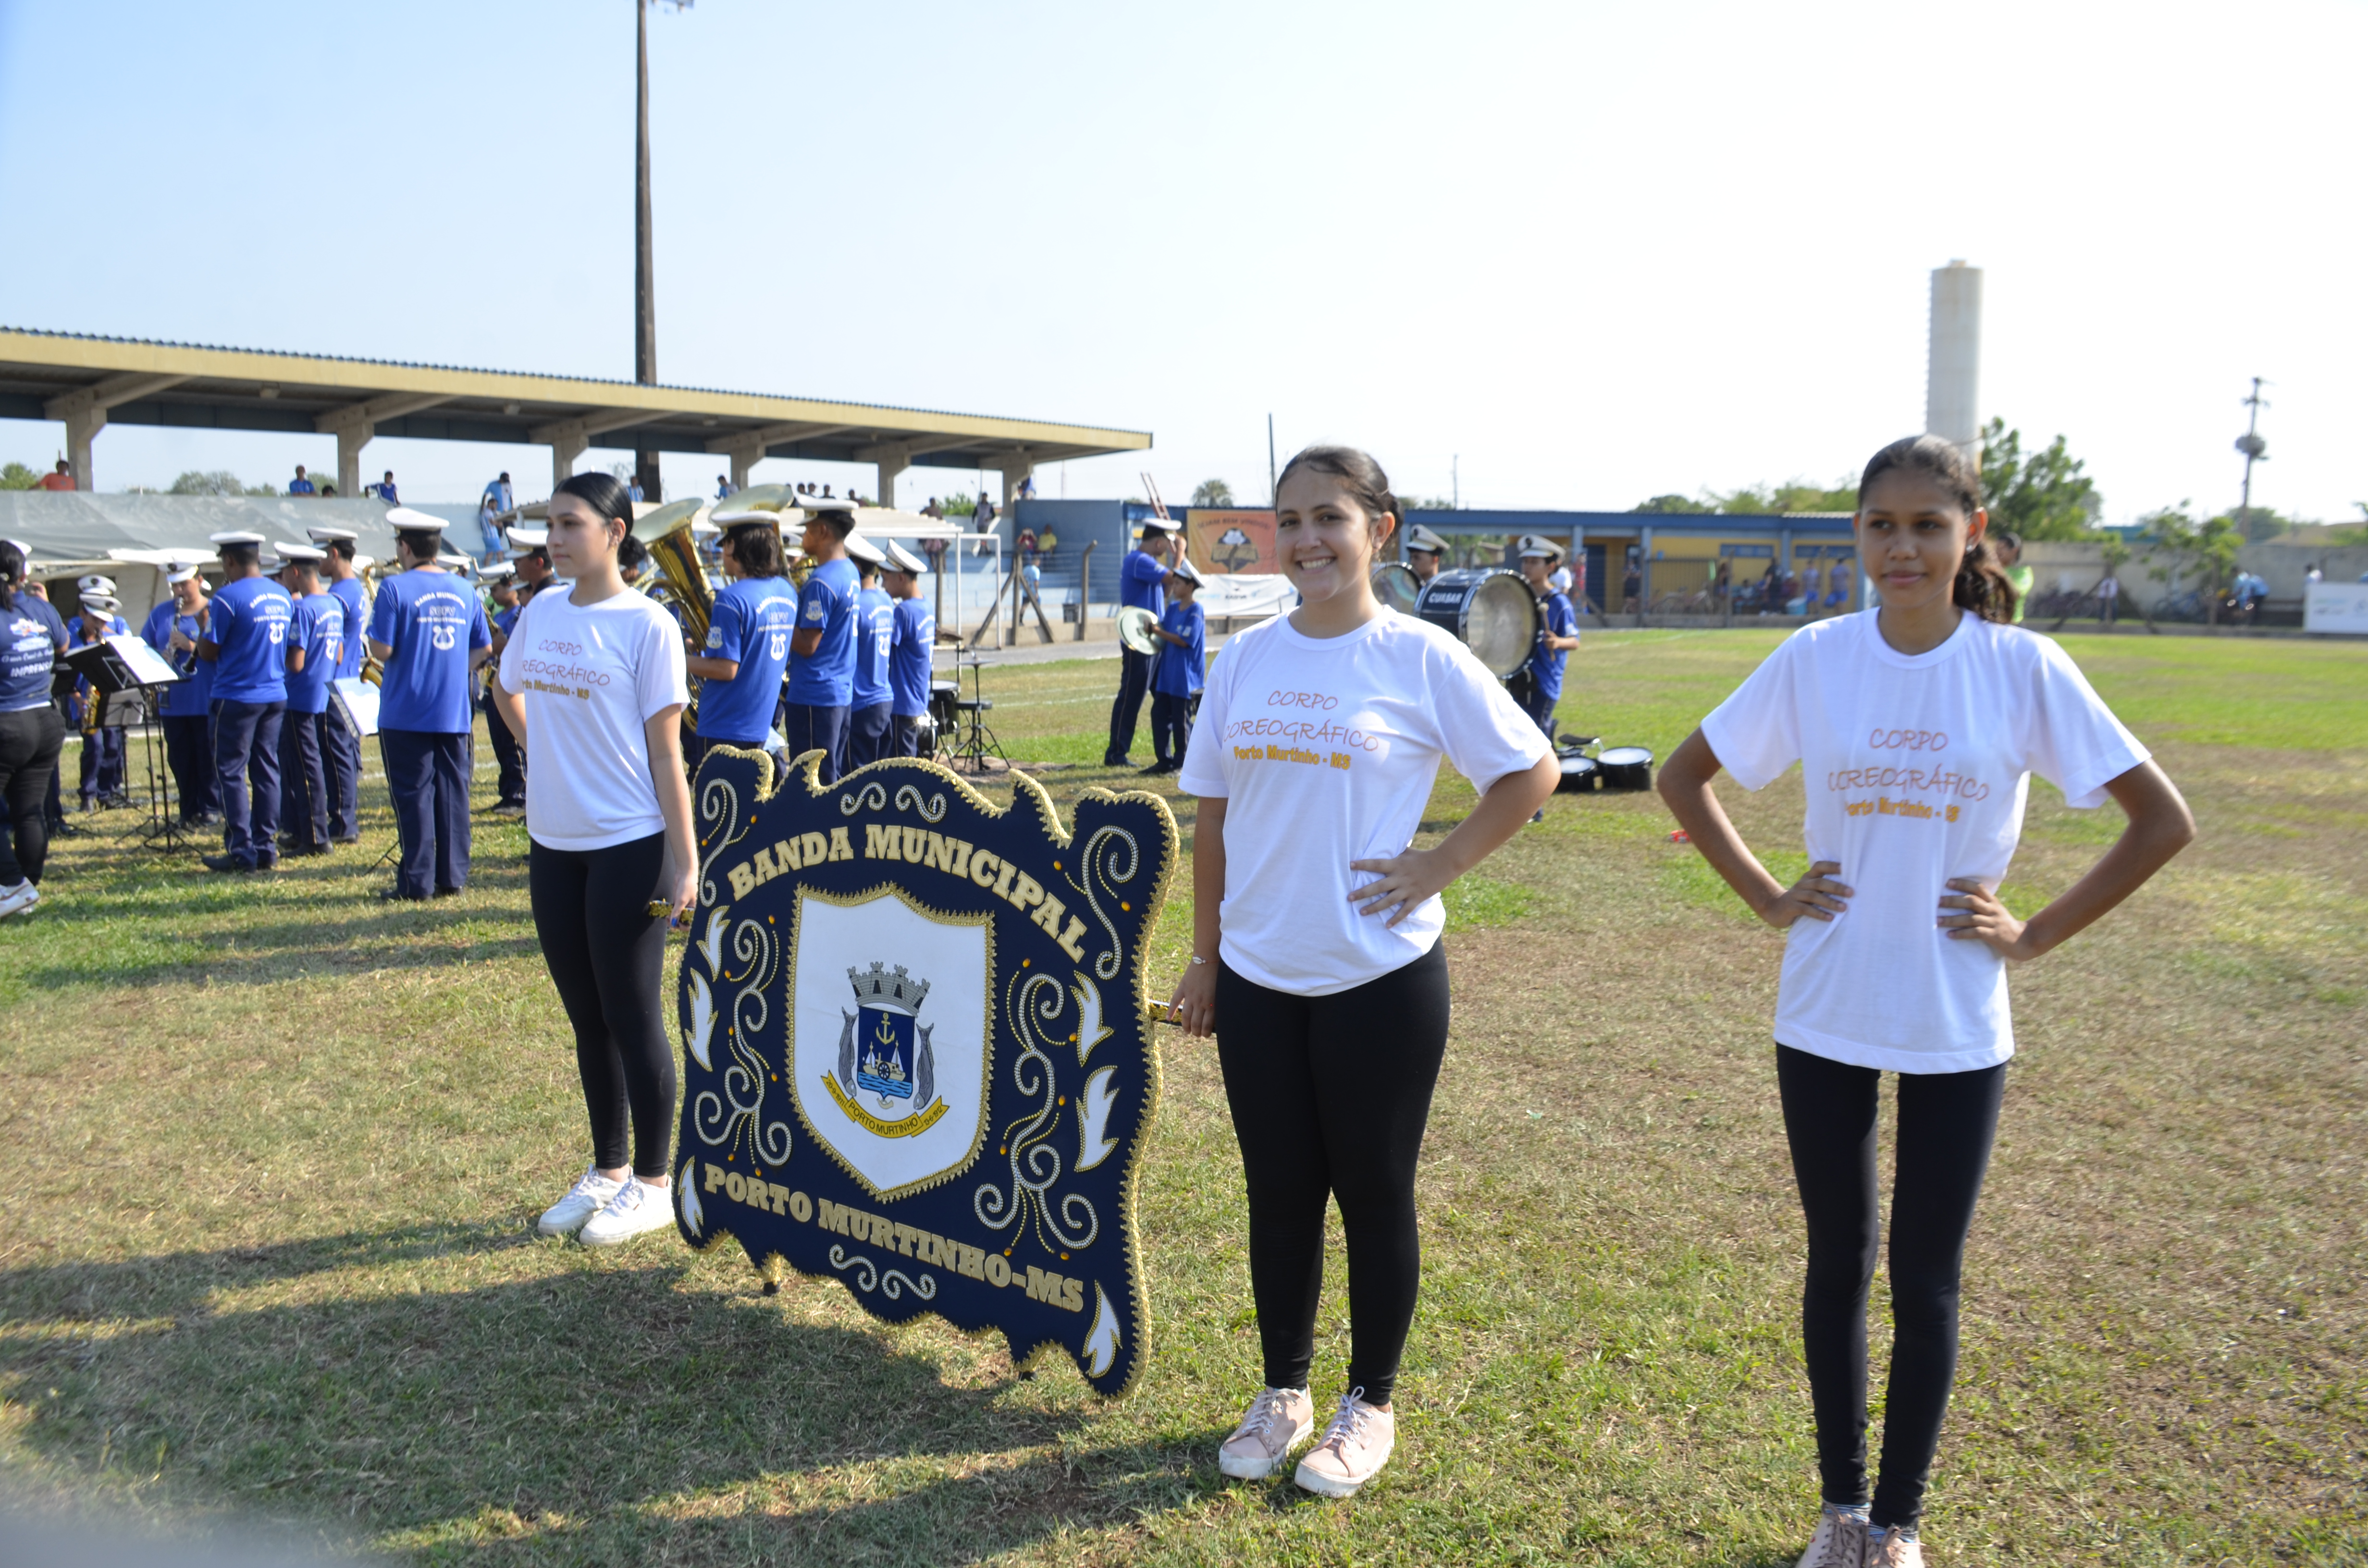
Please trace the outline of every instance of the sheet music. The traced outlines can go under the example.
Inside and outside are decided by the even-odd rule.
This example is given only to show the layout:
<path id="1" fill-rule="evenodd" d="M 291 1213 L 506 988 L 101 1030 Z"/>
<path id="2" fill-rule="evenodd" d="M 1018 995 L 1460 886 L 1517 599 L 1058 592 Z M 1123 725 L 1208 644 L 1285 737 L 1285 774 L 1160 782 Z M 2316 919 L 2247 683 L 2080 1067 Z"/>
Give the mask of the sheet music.
<path id="1" fill-rule="evenodd" d="M 186 678 L 149 645 L 136 636 L 114 633 L 100 640 L 128 666 L 139 686 L 161 686 L 179 683 Z"/>

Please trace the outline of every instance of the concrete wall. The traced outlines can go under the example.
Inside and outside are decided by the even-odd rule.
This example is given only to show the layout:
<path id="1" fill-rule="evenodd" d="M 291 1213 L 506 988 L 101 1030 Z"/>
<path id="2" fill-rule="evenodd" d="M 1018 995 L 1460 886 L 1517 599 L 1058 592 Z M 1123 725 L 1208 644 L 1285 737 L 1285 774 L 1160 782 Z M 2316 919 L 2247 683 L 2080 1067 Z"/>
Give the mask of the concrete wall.
<path id="1" fill-rule="evenodd" d="M 2273 540 L 2242 547 L 2237 557 L 2239 566 L 2262 577 L 2273 600 L 2299 600 L 2304 594 L 2304 573 L 2316 562 L 2329 581 L 2356 582 L 2368 569 L 2368 546 L 2309 546 Z M 2034 592 L 2045 595 L 2065 586 L 2086 593 L 2103 575 L 2102 544 L 2094 542 L 2032 541 L 2025 546 L 2023 560 L 2034 571 Z M 2133 609 L 2148 606 L 2173 591 L 2168 561 L 2159 562 L 2165 574 L 2157 578 L 2149 551 L 2141 544 L 2119 574 L 2124 606 Z M 2177 587 L 2192 587 L 2191 581 Z"/>

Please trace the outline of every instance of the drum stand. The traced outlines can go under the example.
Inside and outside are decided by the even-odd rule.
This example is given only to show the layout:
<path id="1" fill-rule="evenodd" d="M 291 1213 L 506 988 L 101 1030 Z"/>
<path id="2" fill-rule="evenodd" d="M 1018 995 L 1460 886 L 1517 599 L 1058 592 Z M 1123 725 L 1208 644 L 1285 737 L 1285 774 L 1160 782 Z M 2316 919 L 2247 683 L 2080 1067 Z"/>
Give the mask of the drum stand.
<path id="1" fill-rule="evenodd" d="M 985 724 L 983 716 L 994 704 L 983 697 L 982 661 L 974 656 L 957 665 L 957 694 L 960 666 L 965 665 L 973 672 L 973 698 L 966 699 L 956 698 L 956 723 L 953 734 L 940 741 L 939 755 L 947 766 L 962 770 L 982 774 L 988 756 L 1004 761 L 998 740 Z"/>

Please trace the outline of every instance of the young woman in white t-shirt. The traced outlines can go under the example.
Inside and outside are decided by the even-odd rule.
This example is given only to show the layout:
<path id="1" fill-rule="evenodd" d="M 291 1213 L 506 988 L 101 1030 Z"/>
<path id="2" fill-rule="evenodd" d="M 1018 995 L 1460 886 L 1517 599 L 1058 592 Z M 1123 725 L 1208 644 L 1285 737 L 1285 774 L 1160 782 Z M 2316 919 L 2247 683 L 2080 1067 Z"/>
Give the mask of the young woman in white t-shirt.
<path id="1" fill-rule="evenodd" d="M 536 595 L 520 614 L 503 653 L 495 700 L 526 748 L 530 900 L 541 949 L 574 1030 L 594 1151 L 586 1172 L 538 1223 L 543 1235 L 575 1234 L 586 1244 L 609 1245 L 670 1223 L 670 1145 L 677 1081 L 663 991 L 666 930 L 693 902 L 698 863 L 677 723 L 688 699 L 681 631 L 665 609 L 623 583 L 618 558 L 632 510 L 627 489 L 610 475 L 581 474 L 563 483 L 550 503 L 548 548 L 554 574 L 574 583 Z"/>
<path id="2" fill-rule="evenodd" d="M 1988 551 L 1977 467 L 1948 441 L 1928 435 L 1884 447 L 1864 470 L 1854 526 L 1861 565 L 1880 591 L 1881 608 L 1822 620 L 1796 631 L 1681 744 L 1664 767 L 1658 789 L 1694 845 L 1760 918 L 1788 932 L 1775 1024 L 1779 1090 L 1809 1241 L 1803 1323 L 1826 1506 L 1803 1568 L 1921 1565 L 1918 1523 L 1956 1361 L 1958 1285 L 1963 1252 L 1991 1149 L 2012 1041 L 2007 966 L 2044 954 L 2123 901 L 2193 837 L 2193 822 L 2177 790 L 2054 641 L 2013 627 L 2014 590 Z M 2053 780 L 2076 809 L 2114 800 L 2129 821 L 2116 843 L 2084 877 L 2025 922 L 1996 896 L 2017 843 L 2031 772 Z M 1866 1485 L 1866 1308 L 1878 1243 L 1875 1133 L 1879 1078 L 1899 1074 L 1897 1160 L 1888 1256 L 1896 1328 L 1881 1460 L 1872 1496 Z M 1798 760 L 1804 775 L 1808 873 L 1787 889 L 1747 849 L 1710 788 L 1722 766 L 1749 790 L 1764 787 Z"/>
<path id="3" fill-rule="evenodd" d="M 1414 1188 L 1417 1160 L 1450 1022 L 1440 891 L 1512 835 L 1554 788 L 1559 770 L 1544 738 L 1476 658 L 1452 635 L 1378 603 L 1369 575 L 1398 520 L 1386 476 L 1367 454 L 1326 446 L 1301 451 L 1282 472 L 1277 493 L 1276 550 L 1302 605 L 1233 639 L 1211 670 L 1178 784 L 1200 801 L 1194 851 L 1194 947 L 1169 1008 L 1194 1037 L 1214 1032 L 1248 1188 L 1250 1270 L 1265 1360 L 1265 1386 L 1219 1454 L 1225 1475 L 1267 1476 L 1314 1430 L 1309 1379 L 1328 1198 L 1338 1198 L 1349 1258 L 1352 1346 L 1347 1387 L 1323 1438 L 1296 1469 L 1298 1484 L 1328 1496 L 1351 1496 L 1387 1460 L 1394 1445 L 1393 1385 L 1417 1297 L 1419 1257 Z M 1442 755 L 1483 793 L 1471 815 L 1434 848 L 1412 848 Z"/>

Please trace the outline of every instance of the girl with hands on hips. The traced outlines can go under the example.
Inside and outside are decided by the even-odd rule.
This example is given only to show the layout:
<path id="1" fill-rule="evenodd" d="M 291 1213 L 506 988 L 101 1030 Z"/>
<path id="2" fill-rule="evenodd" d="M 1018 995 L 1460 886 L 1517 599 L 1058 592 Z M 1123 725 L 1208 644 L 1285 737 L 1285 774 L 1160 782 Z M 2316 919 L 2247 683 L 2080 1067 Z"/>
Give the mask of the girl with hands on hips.
<path id="1" fill-rule="evenodd" d="M 1977 466 L 1959 448 L 1929 435 L 1888 445 L 1865 468 L 1852 524 L 1861 572 L 1880 593 L 1881 608 L 1827 619 L 1797 631 L 1670 756 L 1657 788 L 1693 845 L 1759 918 L 1787 933 L 1774 1025 L 1776 1078 L 1808 1236 L 1803 1337 L 1817 1437 L 1824 1508 L 1804 1562 L 1920 1568 L 1920 1513 L 1955 1368 L 1960 1264 L 1995 1135 L 2013 1041 L 2007 965 L 2046 953 L 2128 897 L 2194 837 L 2193 822 L 2177 790 L 2055 642 L 2012 625 L 2016 592 L 1989 548 Z M 2086 875 L 2025 922 L 1999 900 L 2032 772 L 2054 781 L 2075 809 L 2115 801 L 2128 820 L 2120 838 Z M 1879 1233 L 1874 1137 L 1880 1076 L 1897 1074 L 1897 1157 L 1887 1257 L 1896 1329 L 1879 1466 L 1868 1487 L 1865 1312 Z M 1710 786 L 1723 767 L 1755 791 L 1798 764 L 1804 779 L 1808 873 L 1786 888 L 1747 847 Z"/>
<path id="2" fill-rule="evenodd" d="M 1264 1384 L 1217 1456 L 1226 1476 L 1269 1476 L 1316 1431 L 1310 1376 L 1328 1202 L 1338 1201 L 1350 1264 L 1351 1350 L 1337 1406 L 1294 1474 L 1299 1486 L 1333 1497 L 1351 1496 L 1393 1453 L 1393 1384 L 1413 1317 L 1420 1274 L 1414 1173 L 1450 1023 L 1441 889 L 1513 835 L 1553 790 L 1560 772 L 1543 734 L 1460 641 L 1375 600 L 1369 574 L 1396 528 L 1398 507 L 1379 464 L 1350 448 L 1311 448 L 1291 460 L 1277 486 L 1276 552 L 1302 601 L 1298 608 L 1235 636 L 1212 667 L 1178 783 L 1199 801 L 1193 852 L 1194 951 L 1170 998 L 1170 1014 L 1194 1037 L 1213 1033 L 1247 1177 L 1250 1274 L 1264 1358 Z M 1412 848 L 1442 757 L 1483 791 L 1477 808 L 1436 847 Z"/>

